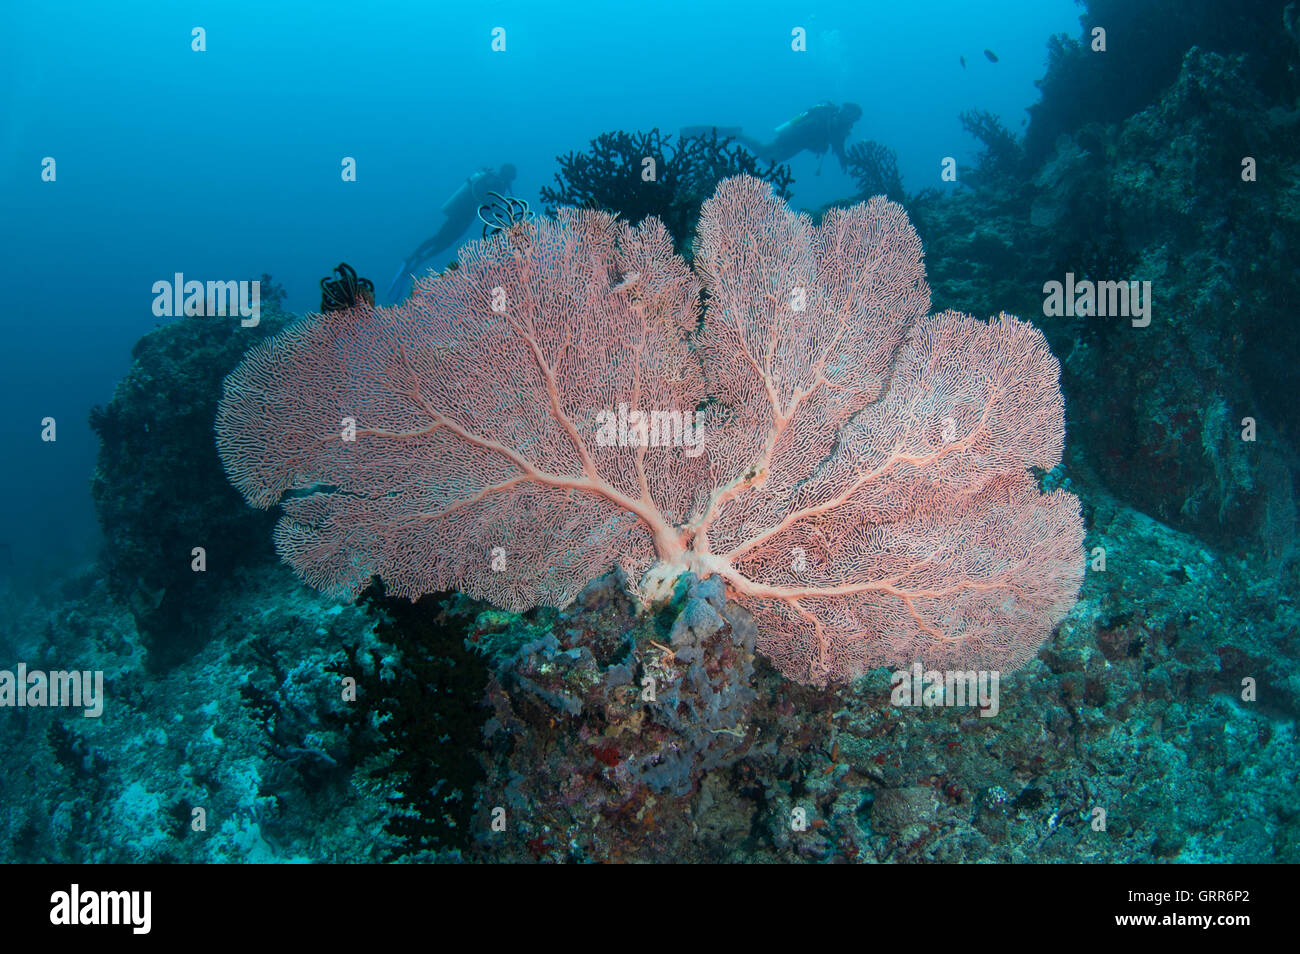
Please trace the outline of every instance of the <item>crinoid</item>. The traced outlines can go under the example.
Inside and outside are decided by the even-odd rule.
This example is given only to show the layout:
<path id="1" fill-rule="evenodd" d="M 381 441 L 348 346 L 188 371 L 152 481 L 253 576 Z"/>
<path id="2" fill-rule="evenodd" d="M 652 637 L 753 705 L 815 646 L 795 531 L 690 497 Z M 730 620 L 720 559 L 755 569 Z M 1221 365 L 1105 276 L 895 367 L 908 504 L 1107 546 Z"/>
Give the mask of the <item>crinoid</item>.
<path id="1" fill-rule="evenodd" d="M 340 263 L 333 271 L 338 274 L 337 279 L 329 276 L 320 280 L 322 313 L 348 310 L 353 307 L 360 301 L 374 305 L 374 285 L 369 279 L 358 277 L 355 270 L 345 263 Z"/>
<path id="2" fill-rule="evenodd" d="M 478 218 L 483 224 L 482 235 L 484 239 L 503 231 L 518 223 L 531 220 L 534 216 L 526 200 L 492 191 L 488 193 L 492 201 L 479 206 L 477 212 Z"/>

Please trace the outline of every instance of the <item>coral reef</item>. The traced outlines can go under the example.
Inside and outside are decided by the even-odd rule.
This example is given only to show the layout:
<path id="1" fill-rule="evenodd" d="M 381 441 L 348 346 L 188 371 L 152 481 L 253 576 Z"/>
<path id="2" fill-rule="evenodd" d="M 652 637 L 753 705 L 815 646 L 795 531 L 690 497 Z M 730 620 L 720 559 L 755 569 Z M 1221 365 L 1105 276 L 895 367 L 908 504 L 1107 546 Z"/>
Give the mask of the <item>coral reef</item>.
<path id="1" fill-rule="evenodd" d="M 658 791 L 628 770 L 667 740 L 687 748 L 700 729 L 692 720 L 668 737 L 653 705 L 610 706 L 608 684 L 622 678 L 619 659 L 636 660 L 643 670 L 682 665 L 649 642 L 648 621 L 630 624 L 617 579 L 596 582 L 551 629 L 559 643 L 534 639 L 495 682 L 475 856 L 488 860 L 595 861 L 630 860 L 883 862 L 932 861 L 1066 862 L 1295 860 L 1300 854 L 1290 801 L 1297 784 L 1295 716 L 1300 710 L 1300 685 L 1291 671 L 1299 649 L 1296 604 L 1273 601 L 1254 561 L 1220 560 L 1193 538 L 1170 530 L 1096 492 L 1090 543 L 1106 547 L 1112 563 L 1086 580 L 1081 601 L 1033 663 L 1003 683 L 1001 711 L 991 719 L 961 708 L 902 709 L 890 703 L 889 674 L 875 673 L 832 696 L 783 682 L 759 659 L 736 717 L 746 728 L 743 756 Z M 689 599 L 662 613 L 653 625 L 676 630 L 688 613 Z M 523 663 L 527 679 L 544 670 L 537 688 L 507 688 L 513 665 Z M 1259 702 L 1242 701 L 1242 677 L 1258 680 Z M 506 829 L 492 830 L 491 811 L 506 810 Z M 736 646 L 725 624 L 717 633 Z"/>
<path id="2" fill-rule="evenodd" d="M 756 738 L 748 717 L 756 694 L 753 687 L 755 626 L 745 609 L 727 602 L 719 577 L 701 582 L 690 574 L 679 581 L 676 599 L 657 616 L 637 617 L 624 581 L 616 574 L 590 583 L 573 607 L 559 614 L 545 631 L 523 642 L 509 630 L 494 637 L 493 650 L 500 658 L 486 697 L 493 713 L 484 726 L 486 778 L 476 826 L 479 852 L 499 860 L 635 858 L 670 850 L 689 837 L 687 805 L 707 773 L 725 771 L 750 753 Z M 493 813 L 504 808 L 505 829 L 493 829 Z M 519 645 L 513 654 L 501 657 L 501 645 Z"/>
<path id="3" fill-rule="evenodd" d="M 769 183 L 778 195 L 787 199 L 792 178 L 787 165 L 760 162 L 749 150 L 715 131 L 675 138 L 654 128 L 647 132 L 607 132 L 592 140 L 588 151 L 557 157 L 560 168 L 555 175 L 555 187 L 542 187 L 541 196 L 552 216 L 560 206 L 597 209 L 620 215 L 626 222 L 635 223 L 655 215 L 679 244 L 674 249 L 689 261 L 692 254 L 688 238 L 694 234 L 701 207 L 723 179 L 738 175 L 749 175 Z M 646 160 L 653 160 L 653 178 L 646 179 Z"/>
<path id="4" fill-rule="evenodd" d="M 132 350 L 133 364 L 107 405 L 92 409 L 89 421 L 101 444 L 90 491 L 104 535 L 104 565 L 114 592 L 130 607 L 145 634 L 153 664 L 164 667 L 189 652 L 205 638 L 212 603 L 238 566 L 272 557 L 265 538 L 273 521 L 244 507 L 227 482 L 210 435 L 222 379 L 236 366 L 248 347 L 283 329 L 287 316 L 276 310 L 277 288 L 268 284 L 260 321 L 255 327 L 232 329 L 229 322 L 206 317 L 184 317 L 171 322 L 142 337 Z M 206 550 L 206 572 L 192 569 L 194 547 Z"/>
<path id="5" fill-rule="evenodd" d="M 986 110 L 969 110 L 960 114 L 959 119 L 963 128 L 983 145 L 976 167 L 965 175 L 965 180 L 978 185 L 982 179 L 992 176 L 1009 176 L 1017 174 L 1021 169 L 1025 159 L 1021 143 L 1004 125 L 996 115 Z"/>
<path id="6" fill-rule="evenodd" d="M 980 311 L 997 304 L 1026 314 L 1041 312 L 1043 280 L 1150 281 L 1152 308 L 1151 327 L 1135 328 L 1122 316 L 1049 316 L 1039 322 L 1062 361 L 1071 436 L 1106 484 L 1145 512 L 1225 546 L 1264 546 L 1280 560 L 1290 548 L 1286 514 L 1294 512 L 1295 435 L 1300 434 L 1300 410 L 1290 397 L 1300 385 L 1300 338 L 1285 332 L 1296 283 L 1292 263 L 1300 236 L 1299 126 L 1290 122 L 1258 61 L 1191 49 L 1154 103 L 1109 126 L 1092 120 L 1061 133 L 1039 164 L 1010 174 L 996 165 L 973 178 L 976 187 L 943 199 L 922 195 L 908 208 L 929 250 L 930 278 L 936 305 Z M 1246 148 L 1261 172 L 1255 180 L 1242 178 Z M 1255 421 L 1256 441 L 1243 440 L 1247 417 Z M 1292 45 L 1291 61 L 1300 69 L 1300 46 Z"/>
<path id="7" fill-rule="evenodd" d="M 374 620 L 375 635 L 384 651 L 363 643 L 345 647 L 346 658 L 333 670 L 338 678 L 356 678 L 359 704 L 349 709 L 353 759 L 365 765 L 369 785 L 396 789 L 388 798 L 390 813 L 384 829 L 393 838 L 387 859 L 436 860 L 468 846 L 472 837 L 471 820 L 475 809 L 474 788 L 484 775 L 478 759 L 489 670 L 476 645 L 493 612 L 455 594 L 428 595 L 415 602 L 389 596 L 378 582 L 360 598 Z"/>
<path id="8" fill-rule="evenodd" d="M 110 706 L 100 720 L 39 708 L 0 723 L 9 769 L 0 775 L 0 860 L 211 861 L 1300 862 L 1293 793 L 1300 782 L 1300 610 L 1292 598 L 1279 599 L 1255 560 L 1220 555 L 1093 489 L 1089 545 L 1105 546 L 1108 571 L 1089 574 L 1080 601 L 1036 659 L 1004 683 L 998 716 L 984 719 L 972 708 L 900 708 L 891 704 L 888 673 L 875 672 L 836 694 L 807 689 L 780 677 L 755 651 L 747 616 L 710 582 L 683 579 L 673 601 L 654 617 L 630 612 L 623 580 L 593 581 L 570 610 L 522 615 L 431 600 L 378 613 L 330 602 L 273 565 L 237 572 L 238 586 L 213 608 L 213 638 L 161 678 L 147 669 L 134 619 L 99 581 L 78 581 L 56 611 L 31 603 L 0 625 L 0 644 L 20 658 L 52 668 L 71 655 L 105 671 Z M 469 683 L 436 702 L 445 687 L 408 648 L 415 642 L 488 674 L 483 707 L 465 703 Z M 450 809 L 415 817 L 413 781 L 448 795 Z M 413 776 L 416 747 L 443 744 L 431 773 Z M 452 748 L 462 746 L 481 761 L 454 784 Z M 340 704 L 340 675 L 359 679 L 357 703 Z M 414 747 L 403 768 L 387 738 Z M 1243 678 L 1256 680 L 1256 701 L 1243 698 Z M 206 827 L 194 829 L 194 809 L 204 808 Z M 1105 811 L 1104 830 L 1095 827 L 1096 809 Z M 312 754 L 284 759 L 286 747 Z"/>
<path id="9" fill-rule="evenodd" d="M 1026 152 L 1033 163 L 1044 161 L 1060 135 L 1091 123 L 1116 124 L 1155 101 L 1179 74 L 1185 53 L 1193 47 L 1227 56 L 1249 52 L 1259 84 L 1293 102 L 1300 89 L 1294 69 L 1295 35 L 1285 28 L 1286 11 L 1292 0 L 1250 0 L 1229 4 L 1209 0 L 1085 0 L 1080 41 L 1059 34 L 1050 42 L 1047 73 L 1039 83 L 1042 100 L 1030 107 L 1031 122 L 1026 137 Z M 1098 28 L 1106 30 L 1106 52 L 1093 52 L 1093 31 Z"/>
<path id="10" fill-rule="evenodd" d="M 848 150 L 846 156 L 846 169 L 854 179 L 859 189 L 858 198 L 868 198 L 875 195 L 883 195 L 892 201 L 901 203 L 905 199 L 901 177 L 898 169 L 896 152 L 877 141 L 866 141 L 853 144 Z"/>
<path id="11" fill-rule="evenodd" d="M 451 589 L 511 610 L 564 605 L 612 564 L 624 569 L 648 605 L 683 571 L 718 577 L 760 621 L 760 648 L 788 677 L 824 686 L 886 664 L 1014 669 L 1026 661 L 1073 602 L 1083 570 L 1078 500 L 1062 488 L 1042 494 L 1030 471 L 1059 465 L 1065 428 L 1056 361 L 1033 326 L 1005 314 L 987 323 L 954 313 L 930 315 L 920 246 L 901 208 L 879 198 L 825 215 L 816 230 L 754 177 L 724 180 L 702 211 L 692 274 L 653 218 L 634 229 L 603 213 L 570 210 L 461 249 L 458 270 L 420 281 L 408 302 L 387 311 L 364 306 L 305 320 L 253 352 L 226 380 L 216 425 L 218 447 L 232 481 L 255 507 L 283 506 L 276 548 L 307 582 L 335 594 L 354 595 L 376 575 L 404 597 Z M 622 435 L 612 422 L 615 414 L 637 420 Z"/>
<path id="12" fill-rule="evenodd" d="M 241 331 L 184 318 L 146 336 L 111 404 L 93 415 L 103 446 L 94 491 L 107 542 L 99 570 L 68 579 L 50 596 L 7 591 L 0 641 L 5 657 L 49 670 L 73 665 L 104 672 L 107 705 L 100 719 L 52 708 L 8 709 L 0 723 L 0 862 L 620 862 L 1300 862 L 1296 793 L 1300 788 L 1300 620 L 1295 491 L 1299 338 L 1291 332 L 1300 223 L 1300 15 L 1282 3 L 1088 0 L 1084 25 L 1105 24 L 1114 50 L 1103 57 L 1060 39 L 1023 143 L 977 113 L 966 124 L 988 151 L 962 189 L 904 198 L 926 246 L 934 308 L 1042 314 L 1044 278 L 1151 279 L 1156 301 L 1149 328 L 1097 317 L 1045 316 L 1037 322 L 1061 360 L 1069 416 L 1064 468 L 1033 475 L 1041 491 L 1080 497 L 1089 565 L 1077 599 L 1024 667 L 1003 677 L 998 708 L 895 705 L 889 672 L 873 670 L 831 692 L 788 680 L 761 651 L 766 625 L 712 576 L 684 573 L 648 613 L 631 596 L 639 581 L 605 564 L 586 577 L 568 608 L 509 612 L 445 592 L 407 600 L 361 573 L 359 606 L 309 590 L 265 546 L 271 516 L 247 509 L 223 478 L 210 431 L 221 381 L 245 347 L 285 324 L 267 287 L 261 328 Z M 568 160 L 592 203 L 678 215 L 677 238 L 687 235 L 714 183 L 655 209 L 639 184 L 639 153 L 663 155 L 658 140 L 610 137 L 593 155 Z M 895 185 L 887 146 L 862 144 L 857 188 L 887 194 Z M 577 518 L 564 530 L 597 537 L 611 526 Z M 189 571 L 194 545 L 208 548 L 208 574 Z M 1242 417 L 1257 418 L 1258 440 L 1241 440 Z M 1258 162 L 1257 180 L 1242 180 L 1243 151 Z M 572 577 L 561 556 L 551 572 Z"/>
<path id="13" fill-rule="evenodd" d="M 13 614 L 0 625 L 0 645 L 15 657 L 56 670 L 70 659 L 104 673 L 104 711 L 99 718 L 83 718 L 78 711 L 49 708 L 9 710 L 0 725 L 0 744 L 8 763 L 0 778 L 1 859 L 85 863 L 379 861 L 397 846 L 384 832 L 394 791 L 370 782 L 366 763 L 358 761 L 334 669 L 347 661 L 346 649 L 375 665 L 392 649 L 376 639 L 372 623 L 360 609 L 332 604 L 296 584 L 291 575 L 272 561 L 235 570 L 207 606 L 207 639 L 161 673 L 149 667 L 145 638 L 134 617 L 101 579 L 79 580 L 56 610 L 33 601 L 13 604 Z"/>

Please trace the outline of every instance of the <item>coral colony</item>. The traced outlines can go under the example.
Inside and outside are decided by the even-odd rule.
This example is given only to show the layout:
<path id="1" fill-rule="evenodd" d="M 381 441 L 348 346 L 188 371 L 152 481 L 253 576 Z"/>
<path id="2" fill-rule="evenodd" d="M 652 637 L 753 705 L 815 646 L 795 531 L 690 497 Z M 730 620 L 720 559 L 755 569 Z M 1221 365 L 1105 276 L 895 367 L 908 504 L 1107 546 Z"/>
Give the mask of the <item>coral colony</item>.
<path id="1" fill-rule="evenodd" d="M 649 606 L 669 595 L 678 576 L 717 577 L 757 622 L 758 646 L 788 678 L 823 686 L 883 665 L 1013 670 L 1024 663 L 1074 603 L 1084 570 L 1079 500 L 1062 489 L 1041 493 L 1030 468 L 1052 469 L 1061 459 L 1064 428 L 1058 365 L 1035 327 L 1004 314 L 986 323 L 951 311 L 930 316 L 921 245 L 902 208 L 881 198 L 827 213 L 816 229 L 755 177 L 722 181 L 700 214 L 693 272 L 654 217 L 634 227 L 603 212 L 563 210 L 461 250 L 458 269 L 420 280 L 410 300 L 389 310 L 362 306 L 312 317 L 259 346 L 227 380 L 216 427 L 223 465 L 251 504 L 285 508 L 274 537 L 280 553 L 308 583 L 331 592 L 356 595 L 378 574 L 399 596 L 454 589 L 513 611 L 570 604 L 585 585 L 617 565 Z M 611 409 L 626 416 L 699 411 L 703 453 L 680 441 L 608 439 Z"/>
<path id="2" fill-rule="evenodd" d="M 843 142 L 790 143 L 827 117 L 820 67 L 782 98 L 798 116 L 747 92 L 771 87 L 772 53 L 823 66 L 836 17 L 787 54 L 779 31 L 741 31 L 688 64 L 664 52 L 665 83 L 622 68 L 599 91 L 633 106 L 638 128 L 573 108 L 512 126 L 509 155 L 495 153 L 497 118 L 519 116 L 518 83 L 473 83 L 474 110 L 423 110 L 391 144 L 408 158 L 384 171 L 383 143 L 334 165 L 361 125 L 345 123 L 320 151 L 274 133 L 284 118 L 268 107 L 244 124 L 267 157 L 255 170 L 302 169 L 309 189 L 274 190 L 274 204 L 213 210 L 209 154 L 176 150 L 138 179 L 203 227 L 160 233 L 158 216 L 84 221 L 115 265 L 82 324 L 100 364 L 72 363 L 52 321 L 77 318 L 76 296 L 12 311 L 13 356 L 51 348 L 46 367 L 9 383 L 41 387 L 39 443 L 14 444 L 14 521 L 53 546 L 61 518 L 31 481 L 73 476 L 86 446 L 54 404 L 105 392 L 138 323 L 128 371 L 88 421 L 100 447 L 89 492 L 102 534 L 94 562 L 31 562 L 18 525 L 0 541 L 6 616 L 0 619 L 0 857 L 9 862 L 200 864 L 235 862 L 1227 863 L 1300 860 L 1298 527 L 1300 156 L 1300 5 L 1288 0 L 1081 0 L 1081 31 L 1051 36 L 1036 97 L 1037 36 L 955 34 L 900 20 L 931 43 L 924 84 L 897 84 L 906 137 L 848 72 L 844 92 L 869 105 Z M 55 923 L 151 927 L 152 909 L 87 878 L 62 877 L 46 891 Z M 443 248 L 421 273 L 407 302 L 377 308 L 374 279 L 431 243 Z M 48 157 L 13 234 L 40 237 L 66 191 Z M 643 16 L 610 48 L 619 15 L 588 18 L 589 51 L 625 60 L 651 24 Z M 1177 914 L 1188 886 L 1124 885 L 1112 898 Z M 986 108 L 980 84 L 1018 74 L 1028 115 Z M 20 156 L 59 151 L 40 122 L 15 124 Z M 350 71 L 382 112 L 391 69 Z M 96 154 L 139 156 L 138 130 L 124 128 Z M 879 25 L 853 17 L 845 4 L 842 53 Z M 554 89 L 584 103 L 591 71 L 572 72 Z M 183 42 L 183 31 L 124 31 L 125 43 Z M 512 186 L 474 173 L 480 162 L 519 166 Z M 28 243 L 46 265 L 87 259 Z M 105 67 L 164 62 L 144 48 Z M 33 102 L 67 84 L 32 84 Z"/>

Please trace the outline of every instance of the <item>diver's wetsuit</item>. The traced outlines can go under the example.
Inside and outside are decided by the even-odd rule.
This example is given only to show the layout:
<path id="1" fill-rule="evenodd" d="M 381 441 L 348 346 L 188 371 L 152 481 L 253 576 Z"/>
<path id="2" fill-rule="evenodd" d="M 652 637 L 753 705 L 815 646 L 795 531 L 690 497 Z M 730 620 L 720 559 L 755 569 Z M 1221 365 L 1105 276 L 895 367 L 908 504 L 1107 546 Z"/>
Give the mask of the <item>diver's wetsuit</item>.
<path id="1" fill-rule="evenodd" d="M 771 141 L 764 142 L 747 135 L 738 127 L 691 126 L 681 129 L 681 136 L 699 135 L 715 128 L 719 134 L 734 138 L 760 158 L 772 162 L 784 162 L 805 150 L 821 156 L 829 149 L 835 153 L 842 167 L 846 164 L 845 141 L 854 124 L 863 112 L 857 104 L 847 103 L 838 107 L 830 103 L 819 103 L 777 128 Z"/>
<path id="2" fill-rule="evenodd" d="M 440 211 L 446 216 L 446 220 L 435 234 L 426 240 L 408 257 L 399 270 L 390 288 L 388 298 L 390 302 L 396 301 L 403 285 L 420 265 L 451 246 L 462 236 L 476 218 L 479 207 L 490 202 L 489 192 L 507 194 L 516 172 L 511 164 L 504 164 L 499 171 L 484 169 L 469 176 L 456 192 L 443 205 Z"/>

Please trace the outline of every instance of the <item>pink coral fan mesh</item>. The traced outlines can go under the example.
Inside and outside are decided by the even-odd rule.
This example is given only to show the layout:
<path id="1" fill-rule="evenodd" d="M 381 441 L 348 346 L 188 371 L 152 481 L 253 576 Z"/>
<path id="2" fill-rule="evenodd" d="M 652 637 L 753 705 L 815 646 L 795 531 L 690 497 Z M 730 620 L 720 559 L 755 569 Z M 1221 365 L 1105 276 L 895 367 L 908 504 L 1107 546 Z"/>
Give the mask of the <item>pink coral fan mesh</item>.
<path id="1" fill-rule="evenodd" d="M 902 208 L 881 198 L 826 214 L 819 226 L 792 211 L 759 180 L 743 176 L 724 181 L 701 211 L 692 273 L 656 218 L 632 226 L 602 212 L 564 210 L 462 248 L 456 269 L 421 279 L 406 303 L 309 316 L 253 350 L 227 380 L 216 424 L 218 448 L 231 480 L 254 506 L 284 508 L 275 541 L 284 559 L 312 586 L 352 597 L 377 574 L 400 596 L 453 588 L 509 609 L 567 605 L 587 582 L 618 565 L 651 601 L 681 572 L 723 576 L 731 596 L 756 614 L 762 651 L 789 678 L 824 686 L 881 665 L 1013 669 L 1027 661 L 1076 600 L 1084 566 L 1079 500 L 1062 490 L 1041 494 L 1030 469 L 1051 470 L 1061 459 L 1065 426 L 1058 365 L 1037 328 L 1005 314 L 986 322 L 952 312 L 930 315 L 921 245 Z"/>

